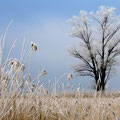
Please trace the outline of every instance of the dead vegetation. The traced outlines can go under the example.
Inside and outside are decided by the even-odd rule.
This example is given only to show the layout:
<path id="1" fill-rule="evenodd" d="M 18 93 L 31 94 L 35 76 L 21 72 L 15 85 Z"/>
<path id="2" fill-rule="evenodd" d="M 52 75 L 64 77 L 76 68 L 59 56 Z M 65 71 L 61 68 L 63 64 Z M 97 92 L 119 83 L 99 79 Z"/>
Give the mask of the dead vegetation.
<path id="1" fill-rule="evenodd" d="M 80 91 L 82 92 L 77 92 L 71 95 L 66 93 L 67 94 L 60 94 L 55 95 L 53 94 L 49 95 L 49 94 L 44 95 L 41 93 L 37 94 L 37 95 L 29 93 L 24 96 L 18 96 L 16 99 L 12 98 L 5 97 L 4 100 L 2 97 L 0 100 L 0 106 L 1 120 L 119 120 L 120 118 L 120 95 L 117 94 L 119 93 L 105 93 L 104 95 L 100 93 L 99 94 L 91 93 L 88 97 L 88 93 L 86 92 L 87 93 Z"/>

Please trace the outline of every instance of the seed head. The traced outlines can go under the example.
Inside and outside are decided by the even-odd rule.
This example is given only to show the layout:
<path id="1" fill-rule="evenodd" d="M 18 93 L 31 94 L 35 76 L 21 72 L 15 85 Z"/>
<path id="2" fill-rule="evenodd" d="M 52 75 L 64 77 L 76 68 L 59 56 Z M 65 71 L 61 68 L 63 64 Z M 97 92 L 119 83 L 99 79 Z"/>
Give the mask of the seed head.
<path id="1" fill-rule="evenodd" d="M 35 43 L 33 46 L 33 50 L 36 51 L 37 51 L 37 45 Z"/>
<path id="2" fill-rule="evenodd" d="M 35 51 L 37 51 L 37 45 L 32 42 L 31 43 L 31 49 Z"/>
<path id="3" fill-rule="evenodd" d="M 31 77 L 29 73 L 28 75 L 28 83 L 32 82 L 31 81 Z"/>
<path id="4" fill-rule="evenodd" d="M 34 44 L 35 43 L 31 42 L 31 49 L 33 49 Z"/>
<path id="5" fill-rule="evenodd" d="M 67 80 L 73 79 L 73 76 L 71 72 L 69 75 L 68 73 Z"/>
<path id="6" fill-rule="evenodd" d="M 25 67 L 22 63 L 21 67 L 21 71 L 24 72 L 25 68 Z"/>
<path id="7" fill-rule="evenodd" d="M 21 64 L 20 64 L 19 60 L 17 60 L 16 58 L 12 60 L 11 65 L 11 69 L 15 71 L 16 71 L 20 68 Z"/>
<path id="8" fill-rule="evenodd" d="M 32 84 L 32 87 L 35 88 L 35 84 Z"/>
<path id="9" fill-rule="evenodd" d="M 44 68 L 42 71 L 42 74 L 43 76 L 47 74 L 47 72 Z"/>
<path id="10" fill-rule="evenodd" d="M 14 63 L 14 61 L 12 61 L 11 64 L 12 66 Z"/>
<path id="11" fill-rule="evenodd" d="M 35 84 L 32 84 L 31 89 L 32 93 L 33 92 L 35 88 Z"/>

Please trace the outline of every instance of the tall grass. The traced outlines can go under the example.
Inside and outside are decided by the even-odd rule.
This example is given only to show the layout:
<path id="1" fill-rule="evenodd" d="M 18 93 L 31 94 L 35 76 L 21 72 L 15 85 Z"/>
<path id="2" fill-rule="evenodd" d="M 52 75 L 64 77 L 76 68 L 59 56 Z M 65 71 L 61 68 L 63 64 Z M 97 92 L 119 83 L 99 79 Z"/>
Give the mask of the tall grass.
<path id="1" fill-rule="evenodd" d="M 120 120 L 120 94 L 119 92 L 115 93 L 103 93 L 105 94 L 92 92 L 92 93 L 80 90 L 80 85 L 78 89 L 73 91 L 69 91 L 72 87 L 72 85 L 70 85 L 70 81 L 73 77 L 73 75 L 71 74 L 67 74 L 67 73 L 63 75 L 59 78 L 51 85 L 49 80 L 48 83 L 50 86 L 50 90 L 48 91 L 38 78 L 45 76 L 48 72 L 44 69 L 42 70 L 40 74 L 33 79 L 31 79 L 30 68 L 30 57 L 32 52 L 36 52 L 38 48 L 37 49 L 37 45 L 32 42 L 30 46 L 30 49 L 24 61 L 23 60 L 23 53 L 22 53 L 21 53 L 20 60 L 19 60 L 15 58 L 10 58 L 10 54 L 12 50 L 15 43 L 14 42 L 7 57 L 5 62 L 2 62 L 3 49 L 4 47 L 6 35 L 9 27 L 11 23 L 10 23 L 7 28 L 3 36 L 1 36 L 0 41 L 1 39 L 0 56 L 0 120 Z M 66 91 L 64 84 L 62 84 L 62 87 L 63 91 L 61 92 L 57 92 L 58 85 L 60 80 L 64 78 L 65 76 L 67 81 L 68 81 L 68 85 L 66 86 L 68 90 Z M 28 72 L 24 72 L 27 67 L 27 66 L 28 64 Z M 22 51 L 23 52 L 24 46 L 23 48 L 22 46 Z"/>

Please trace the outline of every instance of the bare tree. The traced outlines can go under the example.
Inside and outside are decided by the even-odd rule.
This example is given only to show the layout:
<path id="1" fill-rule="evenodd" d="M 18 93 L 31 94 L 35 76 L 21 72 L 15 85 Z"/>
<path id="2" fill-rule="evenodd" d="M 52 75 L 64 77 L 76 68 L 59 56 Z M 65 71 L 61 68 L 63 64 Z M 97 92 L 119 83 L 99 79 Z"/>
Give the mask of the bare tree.
<path id="1" fill-rule="evenodd" d="M 80 64 L 73 65 L 73 67 L 78 76 L 89 76 L 95 79 L 96 90 L 98 91 L 102 90 L 103 91 L 105 90 L 105 86 L 107 82 L 111 75 L 112 71 L 115 66 L 117 62 L 117 56 L 119 56 L 120 54 L 120 45 L 119 47 L 120 39 L 120 18 L 114 13 L 115 9 L 114 7 L 109 8 L 102 6 L 95 12 L 97 13 L 91 13 L 93 12 L 88 13 L 85 11 L 80 11 L 80 16 L 75 16 L 70 20 L 72 24 L 72 30 L 71 34 L 74 38 L 75 37 L 79 38 L 80 42 L 80 43 L 79 47 L 76 48 L 75 46 L 71 48 L 68 50 L 69 52 L 72 56 L 81 60 Z"/>

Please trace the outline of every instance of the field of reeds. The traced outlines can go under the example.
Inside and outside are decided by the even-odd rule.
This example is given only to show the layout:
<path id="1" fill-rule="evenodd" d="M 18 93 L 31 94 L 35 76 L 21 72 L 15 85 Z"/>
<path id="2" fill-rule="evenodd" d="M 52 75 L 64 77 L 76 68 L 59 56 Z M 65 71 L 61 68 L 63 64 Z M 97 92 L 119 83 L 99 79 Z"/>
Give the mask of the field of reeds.
<path id="1" fill-rule="evenodd" d="M 0 114 L 1 120 L 120 120 L 120 96 L 119 92 L 111 94 L 107 93 L 108 94 L 101 95 L 101 93 L 97 94 L 83 92 L 81 91 L 74 93 L 63 93 L 55 95 L 55 94 L 44 94 L 39 92 L 38 94 L 30 93 L 24 94 L 26 95 L 17 96 L 17 93 L 12 96 L 6 96 L 0 98 Z"/>
<path id="2" fill-rule="evenodd" d="M 63 90 L 61 92 L 57 92 L 57 88 L 58 82 L 62 79 L 64 75 L 59 78 L 56 82 L 51 85 L 49 90 L 47 90 L 43 84 L 39 80 L 39 78 L 44 76 L 48 73 L 47 72 L 44 68 L 40 74 L 33 79 L 31 79 L 31 75 L 29 71 L 30 64 L 30 60 L 29 60 L 31 53 L 32 52 L 36 52 L 38 48 L 37 49 L 37 45 L 32 42 L 31 41 L 30 49 L 23 63 L 19 60 L 15 58 L 10 58 L 10 54 L 9 52 L 8 56 L 4 62 L 2 60 L 4 45 L 7 31 L 10 25 L 11 24 L 9 24 L 4 34 L 0 39 L 2 43 L 1 45 L 0 52 L 0 120 L 120 120 L 120 92 L 108 92 L 100 93 L 102 92 L 97 93 L 93 91 L 92 92 L 82 91 L 79 87 L 77 90 L 69 91 L 64 89 L 66 87 L 69 89 L 70 86 L 64 86 L 63 84 Z M 67 79 L 68 81 L 74 77 L 71 73 L 67 75 Z M 26 67 L 26 62 L 28 62 L 28 72 L 25 72 Z M 13 47 L 13 45 L 10 50 L 11 53 L 11 51 Z"/>

